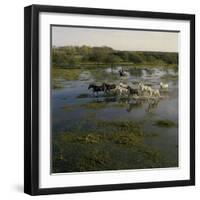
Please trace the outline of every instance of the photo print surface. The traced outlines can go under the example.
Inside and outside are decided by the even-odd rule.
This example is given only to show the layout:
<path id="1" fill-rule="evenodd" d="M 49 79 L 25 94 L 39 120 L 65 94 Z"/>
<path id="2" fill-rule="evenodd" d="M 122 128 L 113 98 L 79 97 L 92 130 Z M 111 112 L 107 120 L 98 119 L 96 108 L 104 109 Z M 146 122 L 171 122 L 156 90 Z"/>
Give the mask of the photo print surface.
<path id="1" fill-rule="evenodd" d="M 178 138 L 178 83 L 179 61 L 178 42 L 179 32 L 175 31 L 138 30 L 130 29 L 91 27 L 83 27 L 51 25 L 51 173 L 68 173 L 118 170 L 132 170 L 179 167 L 178 156 L 179 151 Z"/>

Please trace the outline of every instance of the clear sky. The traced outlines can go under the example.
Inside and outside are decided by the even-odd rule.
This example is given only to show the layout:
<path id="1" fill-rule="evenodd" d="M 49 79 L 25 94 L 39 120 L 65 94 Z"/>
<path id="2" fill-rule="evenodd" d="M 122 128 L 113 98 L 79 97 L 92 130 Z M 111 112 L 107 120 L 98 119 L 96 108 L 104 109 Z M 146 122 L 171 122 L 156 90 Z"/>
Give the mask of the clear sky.
<path id="1" fill-rule="evenodd" d="M 165 32 L 151 31 L 129 30 L 103 29 L 93 28 L 64 27 L 59 26 L 52 26 L 52 46 L 80 46 L 84 45 L 91 46 L 108 46 L 116 50 L 149 51 L 175 52 L 178 52 L 178 33 L 174 32 Z"/>

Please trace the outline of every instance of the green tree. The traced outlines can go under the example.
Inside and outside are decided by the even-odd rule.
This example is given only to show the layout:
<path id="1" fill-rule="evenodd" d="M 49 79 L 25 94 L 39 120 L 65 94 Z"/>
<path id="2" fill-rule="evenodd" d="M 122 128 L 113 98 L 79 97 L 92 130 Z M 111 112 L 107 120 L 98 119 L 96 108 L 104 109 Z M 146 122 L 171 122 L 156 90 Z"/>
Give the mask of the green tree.
<path id="1" fill-rule="evenodd" d="M 104 62 L 107 55 L 107 53 L 100 47 L 94 47 L 89 59 L 91 61 L 93 61 L 99 63 L 103 63 Z"/>
<path id="2" fill-rule="evenodd" d="M 59 67 L 63 66 L 63 65 L 66 61 L 67 60 L 67 56 L 63 51 L 53 50 L 52 53 L 52 61 L 53 67 Z"/>
<path id="3" fill-rule="evenodd" d="M 105 60 L 105 63 L 109 64 L 111 68 L 112 72 L 113 71 L 113 67 L 115 67 L 115 65 L 120 63 L 122 61 L 120 57 L 112 54 L 110 54 L 110 56 L 109 54 Z"/>
<path id="4" fill-rule="evenodd" d="M 136 52 L 133 52 L 129 54 L 129 61 L 133 62 L 134 63 L 141 63 L 142 61 L 142 59 L 140 55 Z"/>

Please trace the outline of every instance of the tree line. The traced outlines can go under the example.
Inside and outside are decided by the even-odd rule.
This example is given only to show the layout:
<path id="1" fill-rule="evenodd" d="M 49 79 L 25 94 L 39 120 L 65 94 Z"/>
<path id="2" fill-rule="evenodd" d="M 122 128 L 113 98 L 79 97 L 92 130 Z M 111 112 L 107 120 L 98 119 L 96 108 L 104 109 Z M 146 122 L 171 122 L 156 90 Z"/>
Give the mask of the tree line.
<path id="1" fill-rule="evenodd" d="M 121 64 L 128 65 L 135 64 L 139 65 L 144 64 L 156 64 L 171 65 L 178 66 L 178 53 L 172 52 L 158 52 L 136 51 L 125 51 L 115 50 L 111 48 L 106 46 L 100 47 L 90 47 L 85 45 L 83 46 L 69 46 L 57 47 L 53 47 L 51 52 L 52 56 L 52 63 L 53 67 L 58 68 L 67 68 L 77 66 L 84 66 L 94 65 L 92 66 L 101 65 L 105 65 L 111 64 L 109 65 Z"/>

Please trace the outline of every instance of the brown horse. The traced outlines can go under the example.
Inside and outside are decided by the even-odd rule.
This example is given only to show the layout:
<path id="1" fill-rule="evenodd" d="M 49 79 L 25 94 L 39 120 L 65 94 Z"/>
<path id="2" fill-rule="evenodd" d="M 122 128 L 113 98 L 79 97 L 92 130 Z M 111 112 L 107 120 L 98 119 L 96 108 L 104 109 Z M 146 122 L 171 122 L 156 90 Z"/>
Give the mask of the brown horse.
<path id="1" fill-rule="evenodd" d="M 139 96 L 139 92 L 138 89 L 131 88 L 129 85 L 127 88 L 129 92 L 129 95 L 135 95 Z"/>
<path id="2" fill-rule="evenodd" d="M 115 84 L 111 84 L 103 83 L 105 93 L 107 93 L 116 88 L 116 85 Z"/>
<path id="3" fill-rule="evenodd" d="M 104 92 L 105 90 L 105 86 L 103 84 L 100 86 L 98 86 L 94 84 L 90 84 L 88 87 L 88 89 L 92 89 L 93 90 L 93 94 L 96 93 L 98 97 L 98 93 L 100 92 Z"/>

